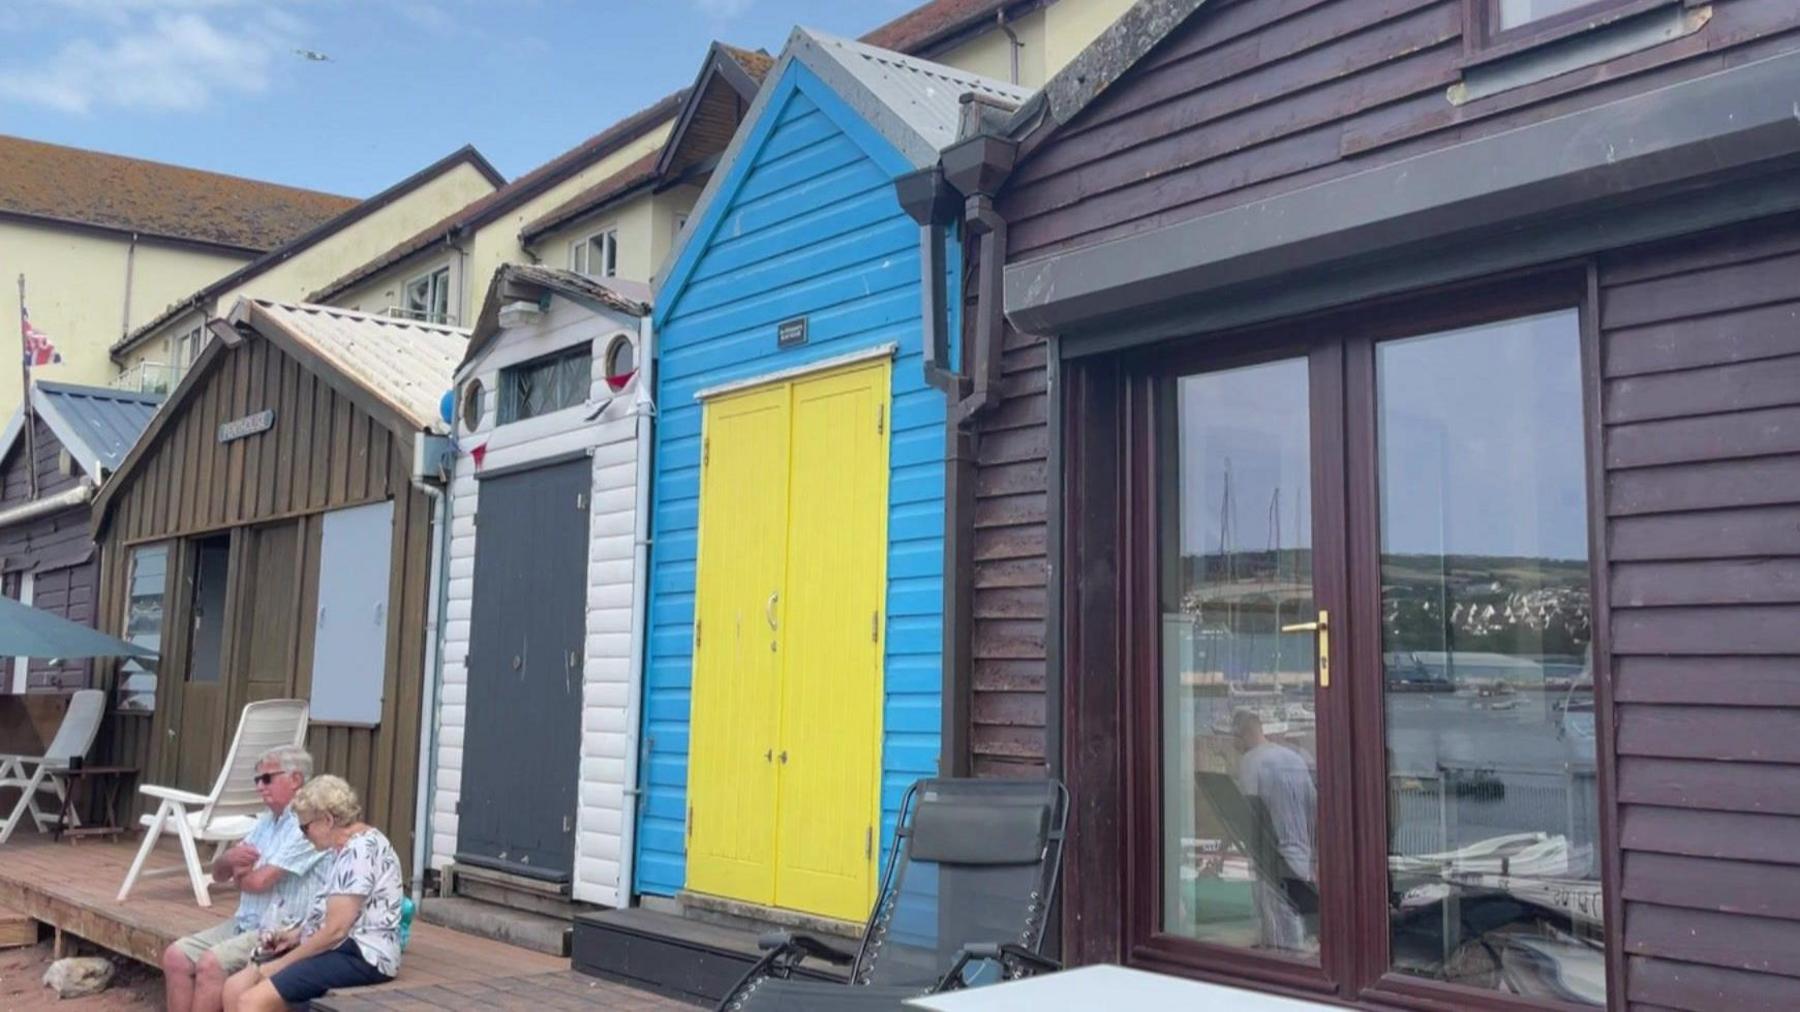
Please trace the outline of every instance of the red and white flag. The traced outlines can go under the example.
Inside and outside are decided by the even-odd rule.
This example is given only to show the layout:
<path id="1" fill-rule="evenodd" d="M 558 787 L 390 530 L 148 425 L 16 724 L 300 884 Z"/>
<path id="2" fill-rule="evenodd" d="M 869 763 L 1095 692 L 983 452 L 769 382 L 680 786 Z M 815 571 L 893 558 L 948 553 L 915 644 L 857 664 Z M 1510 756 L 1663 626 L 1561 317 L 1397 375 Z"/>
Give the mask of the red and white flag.
<path id="1" fill-rule="evenodd" d="M 28 311 L 21 300 L 21 320 L 24 354 L 24 365 L 28 369 L 62 362 L 62 358 L 47 335 L 35 328 L 30 321 Z"/>

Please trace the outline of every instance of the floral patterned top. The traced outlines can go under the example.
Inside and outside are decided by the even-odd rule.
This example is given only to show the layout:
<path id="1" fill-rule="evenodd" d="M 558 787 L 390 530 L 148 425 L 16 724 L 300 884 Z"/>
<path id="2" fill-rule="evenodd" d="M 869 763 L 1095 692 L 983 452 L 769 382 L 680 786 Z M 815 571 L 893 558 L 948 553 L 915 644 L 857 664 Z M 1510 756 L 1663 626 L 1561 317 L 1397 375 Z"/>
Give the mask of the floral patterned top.
<path id="1" fill-rule="evenodd" d="M 332 864 L 314 895 L 313 904 L 302 929 L 302 939 L 322 928 L 328 899 L 339 894 L 365 897 L 364 904 L 351 928 L 349 939 L 355 941 L 363 958 L 379 972 L 392 978 L 398 972 L 400 957 L 399 932 L 405 888 L 399 859 L 387 837 L 372 827 L 357 834 L 336 851 Z"/>

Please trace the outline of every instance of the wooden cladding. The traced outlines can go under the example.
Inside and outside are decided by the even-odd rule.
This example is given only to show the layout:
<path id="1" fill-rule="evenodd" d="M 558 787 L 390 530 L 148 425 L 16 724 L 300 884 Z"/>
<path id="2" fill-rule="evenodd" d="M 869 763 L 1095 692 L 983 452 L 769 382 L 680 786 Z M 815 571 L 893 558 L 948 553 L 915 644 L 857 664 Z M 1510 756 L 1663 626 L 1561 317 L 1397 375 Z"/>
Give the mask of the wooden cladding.
<path id="1" fill-rule="evenodd" d="M 380 720 L 373 728 L 312 723 L 308 741 L 318 771 L 342 775 L 360 792 L 367 818 L 386 833 L 409 863 L 416 802 L 432 504 L 410 481 L 410 443 L 371 417 L 336 385 L 264 339 L 250 338 L 231 348 L 209 348 L 217 358 L 187 396 L 166 408 L 172 412 L 112 500 L 103 543 L 102 628 L 115 632 L 123 607 L 129 545 L 228 534 L 234 545 L 222 668 L 226 676 L 220 741 L 228 740 L 244 704 L 261 698 L 309 697 L 319 598 L 320 539 L 325 512 L 391 498 L 394 502 L 394 536 L 386 573 L 389 603 Z M 188 667 L 184 637 L 170 637 L 153 716 L 114 714 L 104 747 L 109 757 L 141 768 L 147 783 L 171 783 L 177 768 L 168 730 L 181 724 L 179 689 Z M 222 444 L 218 439 L 221 423 L 273 410 L 272 427 Z M 175 580 L 165 628 L 183 629 L 192 618 L 185 583 Z"/>
<path id="2" fill-rule="evenodd" d="M 126 542 L 150 540 L 275 519 L 391 497 L 407 485 L 406 459 L 411 450 L 327 381 L 264 340 L 248 340 L 234 349 L 217 350 L 223 359 L 204 379 L 202 386 L 174 407 L 180 414 L 153 436 L 157 441 L 130 477 L 130 487 L 115 491 L 109 528 Z M 218 439 L 220 425 L 272 408 L 275 422 L 268 431 L 221 444 Z"/>
<path id="3" fill-rule="evenodd" d="M 1180 28 L 1036 152 L 1028 152 L 998 204 L 1011 226 L 1010 259 L 1039 255 L 1149 230 L 1554 116 L 1567 111 L 1646 91 L 1794 47 L 1800 11 L 1790 0 L 1713 0 L 1704 26 L 1690 35 L 1457 106 L 1446 100 L 1447 89 L 1461 81 L 1465 56 L 1465 0 L 1215 0 L 1204 5 Z"/>
<path id="4" fill-rule="evenodd" d="M 1628 998 L 1681 1009 L 1788 1006 L 1800 988 L 1800 808 L 1791 785 L 1800 777 L 1800 433 L 1800 282 L 1800 217 L 1787 217 L 1601 260 L 1600 321 L 1604 346 L 1604 449 L 1619 812 Z"/>

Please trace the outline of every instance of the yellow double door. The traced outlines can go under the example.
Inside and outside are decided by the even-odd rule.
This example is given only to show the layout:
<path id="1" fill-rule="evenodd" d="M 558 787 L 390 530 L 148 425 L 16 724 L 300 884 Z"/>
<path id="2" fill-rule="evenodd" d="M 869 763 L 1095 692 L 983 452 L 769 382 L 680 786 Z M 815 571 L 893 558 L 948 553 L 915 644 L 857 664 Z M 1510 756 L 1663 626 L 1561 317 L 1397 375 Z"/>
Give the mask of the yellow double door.
<path id="1" fill-rule="evenodd" d="M 888 474 L 889 363 L 882 360 L 709 399 L 704 412 L 689 758 L 687 876 L 688 890 L 854 921 L 863 921 L 873 900 L 878 836 Z"/>

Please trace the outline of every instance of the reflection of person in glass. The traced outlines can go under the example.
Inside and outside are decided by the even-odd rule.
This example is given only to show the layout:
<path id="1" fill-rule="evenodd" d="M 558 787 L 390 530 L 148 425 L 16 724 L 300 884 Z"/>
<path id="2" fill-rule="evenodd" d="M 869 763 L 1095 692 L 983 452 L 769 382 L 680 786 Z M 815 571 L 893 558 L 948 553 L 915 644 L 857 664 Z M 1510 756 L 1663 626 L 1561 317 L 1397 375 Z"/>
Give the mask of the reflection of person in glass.
<path id="1" fill-rule="evenodd" d="M 1257 799 L 1268 817 L 1263 826 L 1274 838 L 1253 849 L 1252 860 L 1256 862 L 1254 900 L 1259 922 L 1260 946 L 1297 951 L 1307 947 L 1307 933 L 1301 911 L 1296 906 L 1296 891 L 1311 892 L 1316 879 L 1313 842 L 1316 813 L 1316 785 L 1305 757 L 1299 751 L 1267 739 L 1261 718 L 1254 710 L 1238 709 L 1232 715 L 1233 734 L 1242 753 L 1238 766 L 1238 785 L 1245 797 Z M 1276 854 L 1267 854 L 1267 842 L 1272 842 Z"/>

